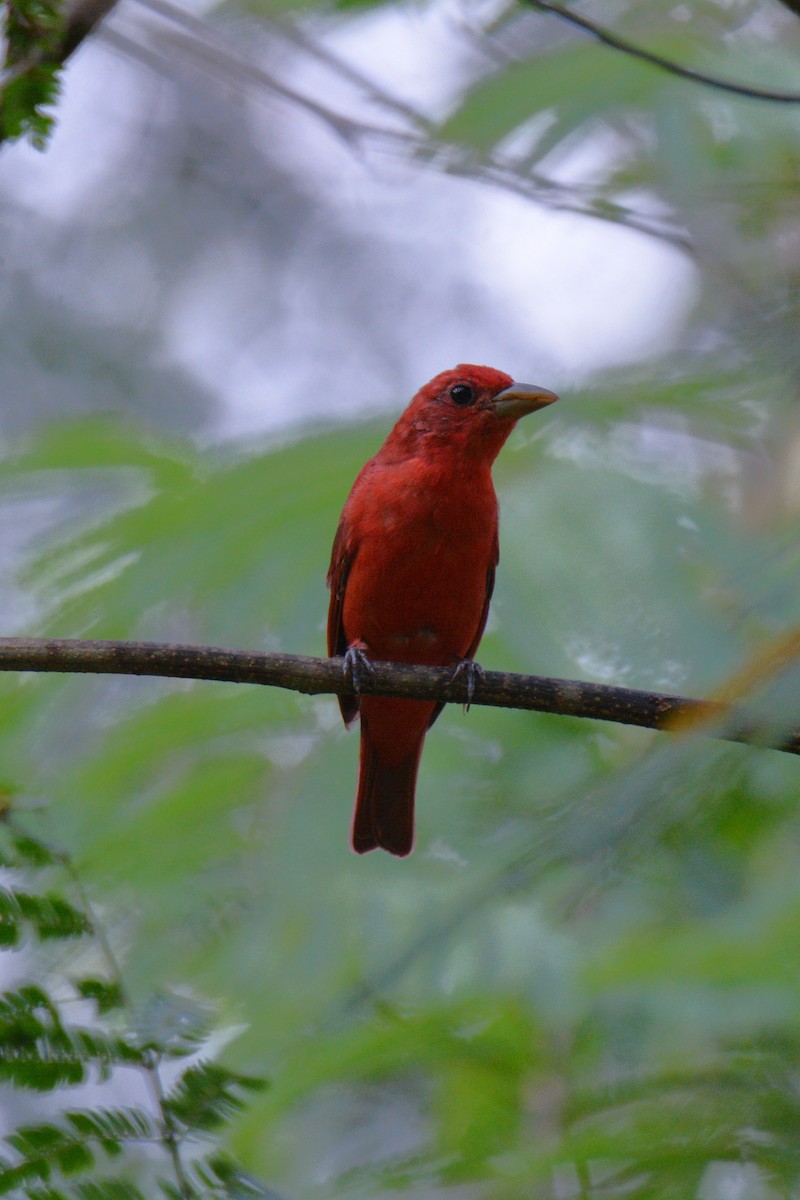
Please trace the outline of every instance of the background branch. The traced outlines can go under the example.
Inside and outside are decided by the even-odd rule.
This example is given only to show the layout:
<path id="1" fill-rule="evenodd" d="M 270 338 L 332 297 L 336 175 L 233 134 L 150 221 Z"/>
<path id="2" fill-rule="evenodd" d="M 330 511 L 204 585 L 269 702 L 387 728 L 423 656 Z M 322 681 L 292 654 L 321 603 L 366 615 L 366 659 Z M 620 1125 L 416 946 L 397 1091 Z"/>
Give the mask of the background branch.
<path id="1" fill-rule="evenodd" d="M 344 677 L 341 658 L 322 659 L 272 652 L 257 652 L 164 643 L 68 639 L 0 638 L 0 671 L 119 674 L 183 678 L 277 686 L 307 694 L 353 694 L 352 684 Z M 701 727 L 711 736 L 734 742 L 752 743 L 800 755 L 800 730 L 776 735 L 734 708 L 717 702 L 579 681 L 488 671 L 477 682 L 472 703 L 602 720 L 660 730 L 683 730 Z M 467 704 L 467 680 L 454 677 L 451 669 L 373 662 L 373 674 L 362 682 L 361 693 Z"/>
<path id="2" fill-rule="evenodd" d="M 469 147 L 437 136 L 435 124 L 423 113 L 361 75 L 326 46 L 284 22 L 261 20 L 273 43 L 299 46 L 334 72 L 341 83 L 357 86 L 384 113 L 381 122 L 350 114 L 341 100 L 332 106 L 328 98 L 318 99 L 319 91 L 305 92 L 286 82 L 220 29 L 165 0 L 137 0 L 138 18 L 133 22 L 106 23 L 98 34 L 101 41 L 168 79 L 174 77 L 176 61 L 222 80 L 231 92 L 249 92 L 255 99 L 278 96 L 319 120 L 353 151 L 375 150 L 416 157 L 419 164 L 523 197 L 556 211 L 570 212 L 637 231 L 693 255 L 693 242 L 684 228 L 677 228 L 671 216 L 639 212 L 619 200 L 597 202 L 594 189 L 550 179 L 507 158 L 490 153 L 478 157 Z"/>
<path id="3" fill-rule="evenodd" d="M 0 75 L 0 90 L 37 66 L 45 64 L 61 66 L 89 35 L 114 6 L 117 0 L 77 0 L 66 8 L 63 30 L 59 38 L 52 42 L 43 38 L 22 60 L 9 62 Z"/>
<path id="4" fill-rule="evenodd" d="M 57 3 L 41 5 L 34 14 L 6 5 L 5 20 L 0 22 L 4 45 L 0 45 L 0 144 L 9 139 L 13 140 L 27 133 L 36 146 L 43 147 L 53 119 L 48 111 L 56 99 L 58 87 L 58 70 L 111 10 L 117 0 L 72 0 L 62 7 Z"/>
<path id="5" fill-rule="evenodd" d="M 587 32 L 595 39 L 616 50 L 681 78 L 746 98 L 781 103 L 795 104 L 800 103 L 800 93 L 768 89 L 727 81 L 683 65 L 631 43 L 608 30 L 550 0 L 525 0 L 533 9 L 549 13 Z M 800 14 L 800 0 L 781 0 L 793 11 Z"/>

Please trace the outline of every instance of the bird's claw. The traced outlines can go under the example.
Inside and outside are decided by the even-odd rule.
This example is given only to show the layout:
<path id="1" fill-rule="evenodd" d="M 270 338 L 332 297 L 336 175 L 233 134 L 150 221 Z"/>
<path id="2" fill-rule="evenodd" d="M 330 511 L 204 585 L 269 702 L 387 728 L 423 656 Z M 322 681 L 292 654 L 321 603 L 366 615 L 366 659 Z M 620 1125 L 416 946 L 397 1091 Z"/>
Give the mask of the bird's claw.
<path id="1" fill-rule="evenodd" d="M 465 658 L 458 663 L 453 673 L 452 680 L 457 680 L 463 673 L 466 677 L 467 693 L 467 702 L 462 706 L 464 713 L 468 712 L 474 698 L 477 684 L 485 678 L 485 671 L 475 660 Z"/>
<path id="2" fill-rule="evenodd" d="M 360 687 L 363 676 L 374 677 L 374 671 L 371 663 L 363 647 L 359 645 L 353 645 L 348 648 L 343 657 L 343 675 L 351 681 L 355 694 L 360 693 Z"/>

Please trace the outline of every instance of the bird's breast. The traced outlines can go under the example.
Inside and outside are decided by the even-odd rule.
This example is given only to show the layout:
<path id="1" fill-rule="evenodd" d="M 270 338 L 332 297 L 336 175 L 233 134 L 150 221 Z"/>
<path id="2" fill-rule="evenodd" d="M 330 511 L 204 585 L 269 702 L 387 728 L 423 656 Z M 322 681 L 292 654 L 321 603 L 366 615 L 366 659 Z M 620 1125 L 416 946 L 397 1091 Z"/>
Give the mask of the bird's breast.
<path id="1" fill-rule="evenodd" d="M 354 553 L 345 594 L 343 620 L 347 641 L 362 640 L 373 657 L 444 665 L 466 654 L 478 629 L 486 598 L 487 573 L 494 564 L 497 529 L 497 506 L 490 478 L 487 487 L 461 480 L 448 489 L 425 477 L 393 480 L 393 486 L 372 489 L 366 503 L 353 507 L 352 522 Z"/>

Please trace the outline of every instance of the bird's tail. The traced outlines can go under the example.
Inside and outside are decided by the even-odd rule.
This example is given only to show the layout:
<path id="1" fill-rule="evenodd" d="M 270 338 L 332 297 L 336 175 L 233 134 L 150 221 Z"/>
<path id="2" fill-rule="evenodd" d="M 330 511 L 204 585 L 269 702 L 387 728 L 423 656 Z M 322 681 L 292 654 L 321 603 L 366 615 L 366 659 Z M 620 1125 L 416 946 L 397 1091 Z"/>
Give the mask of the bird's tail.
<path id="1" fill-rule="evenodd" d="M 413 845 L 415 787 L 424 734 L 420 736 L 418 744 L 410 754 L 396 763 L 387 763 L 374 746 L 362 711 L 359 779 L 352 830 L 352 844 L 355 851 L 361 854 L 380 847 L 397 856 L 403 857 L 410 853 Z"/>

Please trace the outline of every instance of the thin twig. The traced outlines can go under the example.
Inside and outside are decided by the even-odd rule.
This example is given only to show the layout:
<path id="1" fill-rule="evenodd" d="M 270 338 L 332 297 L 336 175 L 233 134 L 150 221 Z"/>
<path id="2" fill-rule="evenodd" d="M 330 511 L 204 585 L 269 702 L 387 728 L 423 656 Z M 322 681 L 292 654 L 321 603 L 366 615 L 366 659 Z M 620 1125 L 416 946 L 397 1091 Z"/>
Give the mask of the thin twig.
<path id="1" fill-rule="evenodd" d="M 66 639 L 0 638 L 0 671 L 123 674 L 269 685 L 309 694 L 352 695 L 353 686 L 343 672 L 342 658 L 321 659 L 295 655 L 163 643 Z M 660 730 L 698 730 L 716 738 L 800 754 L 800 730 L 779 731 L 754 721 L 739 709 L 719 702 L 573 680 L 487 671 L 477 681 L 471 703 L 600 720 Z M 374 662 L 372 674 L 362 681 L 362 693 L 465 704 L 469 701 L 467 679 L 454 676 L 450 668 Z"/>
<path id="2" fill-rule="evenodd" d="M 558 211 L 564 211 L 614 224 L 657 239 L 693 256 L 693 245 L 685 231 L 674 229 L 669 221 L 638 214 L 622 203 L 595 203 L 582 197 L 581 188 L 520 170 L 516 165 L 491 155 L 478 157 L 456 144 L 436 139 L 430 120 L 384 91 L 370 94 L 399 120 L 396 125 L 383 125 L 355 118 L 281 82 L 275 75 L 222 36 L 220 29 L 164 0 L 139 0 L 139 7 L 158 20 L 167 20 L 182 32 L 180 36 L 143 25 L 132 33 L 112 24 L 103 26 L 100 40 L 168 78 L 174 77 L 176 55 L 238 88 L 250 88 L 255 96 L 276 95 L 320 120 L 351 149 L 368 148 L 416 156 L 418 163 L 488 186 L 508 191 Z M 362 78 L 344 64 L 341 76 L 351 84 Z M 320 49 L 328 66 L 338 70 L 338 59 Z M 313 41 L 306 48 L 312 53 Z"/>
<path id="3" fill-rule="evenodd" d="M 180 1153 L 180 1141 L 177 1128 L 167 1104 L 159 1069 L 159 1056 L 155 1050 L 147 1050 L 144 1059 L 144 1069 L 148 1078 L 155 1103 L 159 1111 L 162 1127 L 162 1138 L 170 1157 L 181 1197 L 185 1200 L 193 1200 L 195 1193 L 187 1176 Z"/>
<path id="4" fill-rule="evenodd" d="M 523 0 L 533 9 L 549 13 L 585 31 L 598 41 L 623 53 L 681 78 L 732 94 L 751 99 L 776 103 L 795 104 L 800 103 L 800 93 L 761 88 L 720 79 L 707 73 L 684 66 L 672 60 L 629 42 L 604 28 L 551 0 Z M 790 5 L 794 11 L 800 11 L 800 6 Z"/>
<path id="5" fill-rule="evenodd" d="M 144 1051 L 142 1068 L 149 1085 L 161 1124 L 161 1134 L 160 1143 L 165 1146 L 170 1158 L 179 1192 L 185 1200 L 193 1200 L 193 1191 L 180 1155 L 179 1136 L 171 1113 L 165 1102 L 165 1096 L 159 1069 L 159 1057 L 153 1049 Z M 81 878 L 70 857 L 64 851 L 58 851 L 57 855 L 70 879 L 91 926 L 107 970 L 116 987 L 123 1006 L 133 1015 L 133 1007 L 119 961 L 83 885 Z"/>

